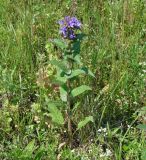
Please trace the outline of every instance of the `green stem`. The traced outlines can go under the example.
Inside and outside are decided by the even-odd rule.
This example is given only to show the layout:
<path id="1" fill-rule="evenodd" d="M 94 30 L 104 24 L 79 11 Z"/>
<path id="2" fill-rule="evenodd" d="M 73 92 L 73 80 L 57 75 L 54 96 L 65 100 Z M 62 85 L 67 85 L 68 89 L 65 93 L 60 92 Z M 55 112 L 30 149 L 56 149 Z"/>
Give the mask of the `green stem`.
<path id="1" fill-rule="evenodd" d="M 67 97 L 67 114 L 68 128 L 69 142 L 70 149 L 72 147 L 72 143 L 73 135 L 72 130 L 71 115 L 72 114 L 71 111 L 71 96 L 70 98 L 71 87 L 70 80 L 68 80 L 67 83 L 68 90 Z M 68 68 L 72 71 L 73 64 L 71 63 L 73 62 L 68 61 Z"/>
<path id="2" fill-rule="evenodd" d="M 69 142 L 69 146 L 72 147 L 72 130 L 71 117 L 71 103 L 70 96 L 68 93 L 67 100 L 67 109 L 68 123 L 68 128 Z M 69 81 L 68 84 L 70 83 Z"/>

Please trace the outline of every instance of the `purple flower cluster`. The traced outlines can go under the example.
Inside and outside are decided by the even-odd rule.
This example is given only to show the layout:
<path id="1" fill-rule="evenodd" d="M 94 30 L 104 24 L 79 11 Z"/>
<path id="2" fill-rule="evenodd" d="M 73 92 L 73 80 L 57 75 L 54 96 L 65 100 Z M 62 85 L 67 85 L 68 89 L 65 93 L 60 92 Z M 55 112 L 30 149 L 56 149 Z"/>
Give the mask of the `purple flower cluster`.
<path id="1" fill-rule="evenodd" d="M 66 16 L 62 21 L 61 19 L 58 23 L 60 24 L 60 32 L 63 37 L 68 39 L 73 40 L 76 38 L 75 32 L 75 30 L 80 29 L 81 29 L 81 22 L 75 17 Z"/>

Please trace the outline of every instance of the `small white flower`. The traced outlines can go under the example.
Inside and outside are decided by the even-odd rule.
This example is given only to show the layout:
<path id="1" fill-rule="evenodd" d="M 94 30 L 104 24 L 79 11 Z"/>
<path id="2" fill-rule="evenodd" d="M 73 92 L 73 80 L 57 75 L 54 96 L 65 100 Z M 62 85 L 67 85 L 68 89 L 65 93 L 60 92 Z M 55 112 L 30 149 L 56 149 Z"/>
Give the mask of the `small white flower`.
<path id="1" fill-rule="evenodd" d="M 108 129 L 104 128 L 101 130 L 105 133 L 107 130 Z"/>
<path id="2" fill-rule="evenodd" d="M 91 153 L 92 153 L 92 149 L 89 149 L 88 152 Z"/>
<path id="3" fill-rule="evenodd" d="M 72 148 L 71 153 L 74 153 L 75 151 L 75 149 L 73 149 Z"/>
<path id="4" fill-rule="evenodd" d="M 145 66 L 146 64 L 146 62 L 140 62 L 139 65 Z"/>
<path id="5" fill-rule="evenodd" d="M 89 140 L 92 142 L 93 142 L 93 139 Z"/>
<path id="6" fill-rule="evenodd" d="M 133 103 L 134 105 L 138 105 L 138 104 L 135 100 Z"/>
<path id="7" fill-rule="evenodd" d="M 111 150 L 107 149 L 106 150 L 106 155 L 107 157 L 112 156 L 112 154 Z"/>
<path id="8" fill-rule="evenodd" d="M 102 132 L 102 128 L 97 130 L 99 131 L 97 132 L 101 133 Z"/>
<path id="9" fill-rule="evenodd" d="M 130 128 L 130 125 L 127 125 L 128 128 Z"/>
<path id="10" fill-rule="evenodd" d="M 107 155 L 103 154 L 100 154 L 100 158 L 105 157 Z"/>
<path id="11" fill-rule="evenodd" d="M 108 136 L 107 135 L 107 133 L 104 133 L 104 137 Z"/>

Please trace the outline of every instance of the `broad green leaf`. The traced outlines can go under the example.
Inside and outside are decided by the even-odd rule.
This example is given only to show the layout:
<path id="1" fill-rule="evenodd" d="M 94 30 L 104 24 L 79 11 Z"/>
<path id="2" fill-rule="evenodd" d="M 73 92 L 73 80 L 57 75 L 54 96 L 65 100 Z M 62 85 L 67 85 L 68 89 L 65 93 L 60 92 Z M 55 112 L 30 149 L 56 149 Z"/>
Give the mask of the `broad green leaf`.
<path id="1" fill-rule="evenodd" d="M 92 90 L 89 86 L 85 85 L 81 85 L 83 86 L 80 86 L 72 90 L 71 93 L 72 96 L 75 97 L 85 92 L 85 91 Z"/>
<path id="2" fill-rule="evenodd" d="M 64 49 L 68 47 L 66 46 L 68 46 L 66 42 L 60 39 L 55 39 L 51 40 L 54 44 L 63 50 Z"/>
<path id="3" fill-rule="evenodd" d="M 72 78 L 77 76 L 81 74 L 82 74 L 86 73 L 81 69 L 77 69 L 73 71 L 72 72 L 70 76 L 68 76 L 68 78 Z"/>
<path id="4" fill-rule="evenodd" d="M 34 139 L 30 142 L 29 143 L 25 148 L 23 151 L 22 155 L 23 159 L 25 157 L 31 157 L 33 152 L 35 148 L 35 140 Z"/>
<path id="5" fill-rule="evenodd" d="M 146 125 L 144 124 L 140 124 L 136 127 L 138 128 L 146 131 Z"/>
<path id="6" fill-rule="evenodd" d="M 60 97 L 62 101 L 67 102 L 67 86 L 65 85 L 63 85 L 59 87 L 60 91 Z"/>
<path id="7" fill-rule="evenodd" d="M 87 74 L 93 77 L 95 77 L 93 73 L 88 69 L 84 67 L 80 69 L 77 69 L 73 71 L 72 72 L 70 76 L 67 78 L 72 78 L 81 74 Z"/>
<path id="8" fill-rule="evenodd" d="M 55 106 L 60 107 L 64 106 L 64 103 L 60 100 L 49 100 L 47 96 L 46 98 L 47 102 L 47 104 L 51 103 L 52 105 L 52 102 Z"/>
<path id="9" fill-rule="evenodd" d="M 94 116 L 89 116 L 87 117 L 83 120 L 78 123 L 78 127 L 77 130 L 81 129 L 83 127 L 88 123 L 90 122 L 94 122 L 93 117 Z"/>
<path id="10" fill-rule="evenodd" d="M 66 72 L 68 71 L 68 70 L 64 62 L 64 61 L 51 60 L 50 63 L 54 65 L 60 69 Z"/>
<path id="11" fill-rule="evenodd" d="M 53 122 L 55 122 L 55 123 L 60 125 L 64 124 L 64 120 L 63 116 L 61 112 L 55 105 L 56 104 L 50 103 L 48 105 L 48 109 L 50 113 L 48 114 L 47 115 L 51 117 Z"/>
<path id="12" fill-rule="evenodd" d="M 77 102 L 74 106 L 72 110 L 72 112 L 75 112 L 78 108 L 80 106 L 80 102 Z"/>
<path id="13" fill-rule="evenodd" d="M 56 84 L 62 85 L 66 83 L 67 82 L 67 78 L 66 77 L 54 76 L 56 77 L 52 82 Z"/>

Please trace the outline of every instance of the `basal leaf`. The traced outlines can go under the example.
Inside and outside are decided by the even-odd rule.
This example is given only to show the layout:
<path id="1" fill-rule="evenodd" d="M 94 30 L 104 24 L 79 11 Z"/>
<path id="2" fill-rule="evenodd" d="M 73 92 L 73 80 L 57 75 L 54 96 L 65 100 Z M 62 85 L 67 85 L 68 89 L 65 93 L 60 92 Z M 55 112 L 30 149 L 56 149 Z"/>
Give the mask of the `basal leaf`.
<path id="1" fill-rule="evenodd" d="M 77 130 L 81 129 L 83 127 L 88 123 L 90 122 L 94 122 L 93 117 L 94 116 L 89 116 L 87 117 L 83 120 L 78 123 L 78 127 Z"/>
<path id="2" fill-rule="evenodd" d="M 91 90 L 91 88 L 90 87 L 86 85 L 81 85 L 83 86 L 80 86 L 72 90 L 71 93 L 72 96 L 75 97 L 85 92 L 86 91 Z"/>
<path id="3" fill-rule="evenodd" d="M 31 157 L 33 152 L 35 148 L 35 141 L 34 138 L 31 142 L 30 141 L 26 147 L 25 147 L 21 156 L 24 157 Z"/>
<path id="4" fill-rule="evenodd" d="M 55 122 L 55 123 L 60 125 L 64 124 L 64 120 L 63 116 L 61 112 L 55 105 L 56 104 L 50 103 L 48 105 L 48 109 L 50 113 L 47 115 L 51 117 L 53 122 Z"/>

